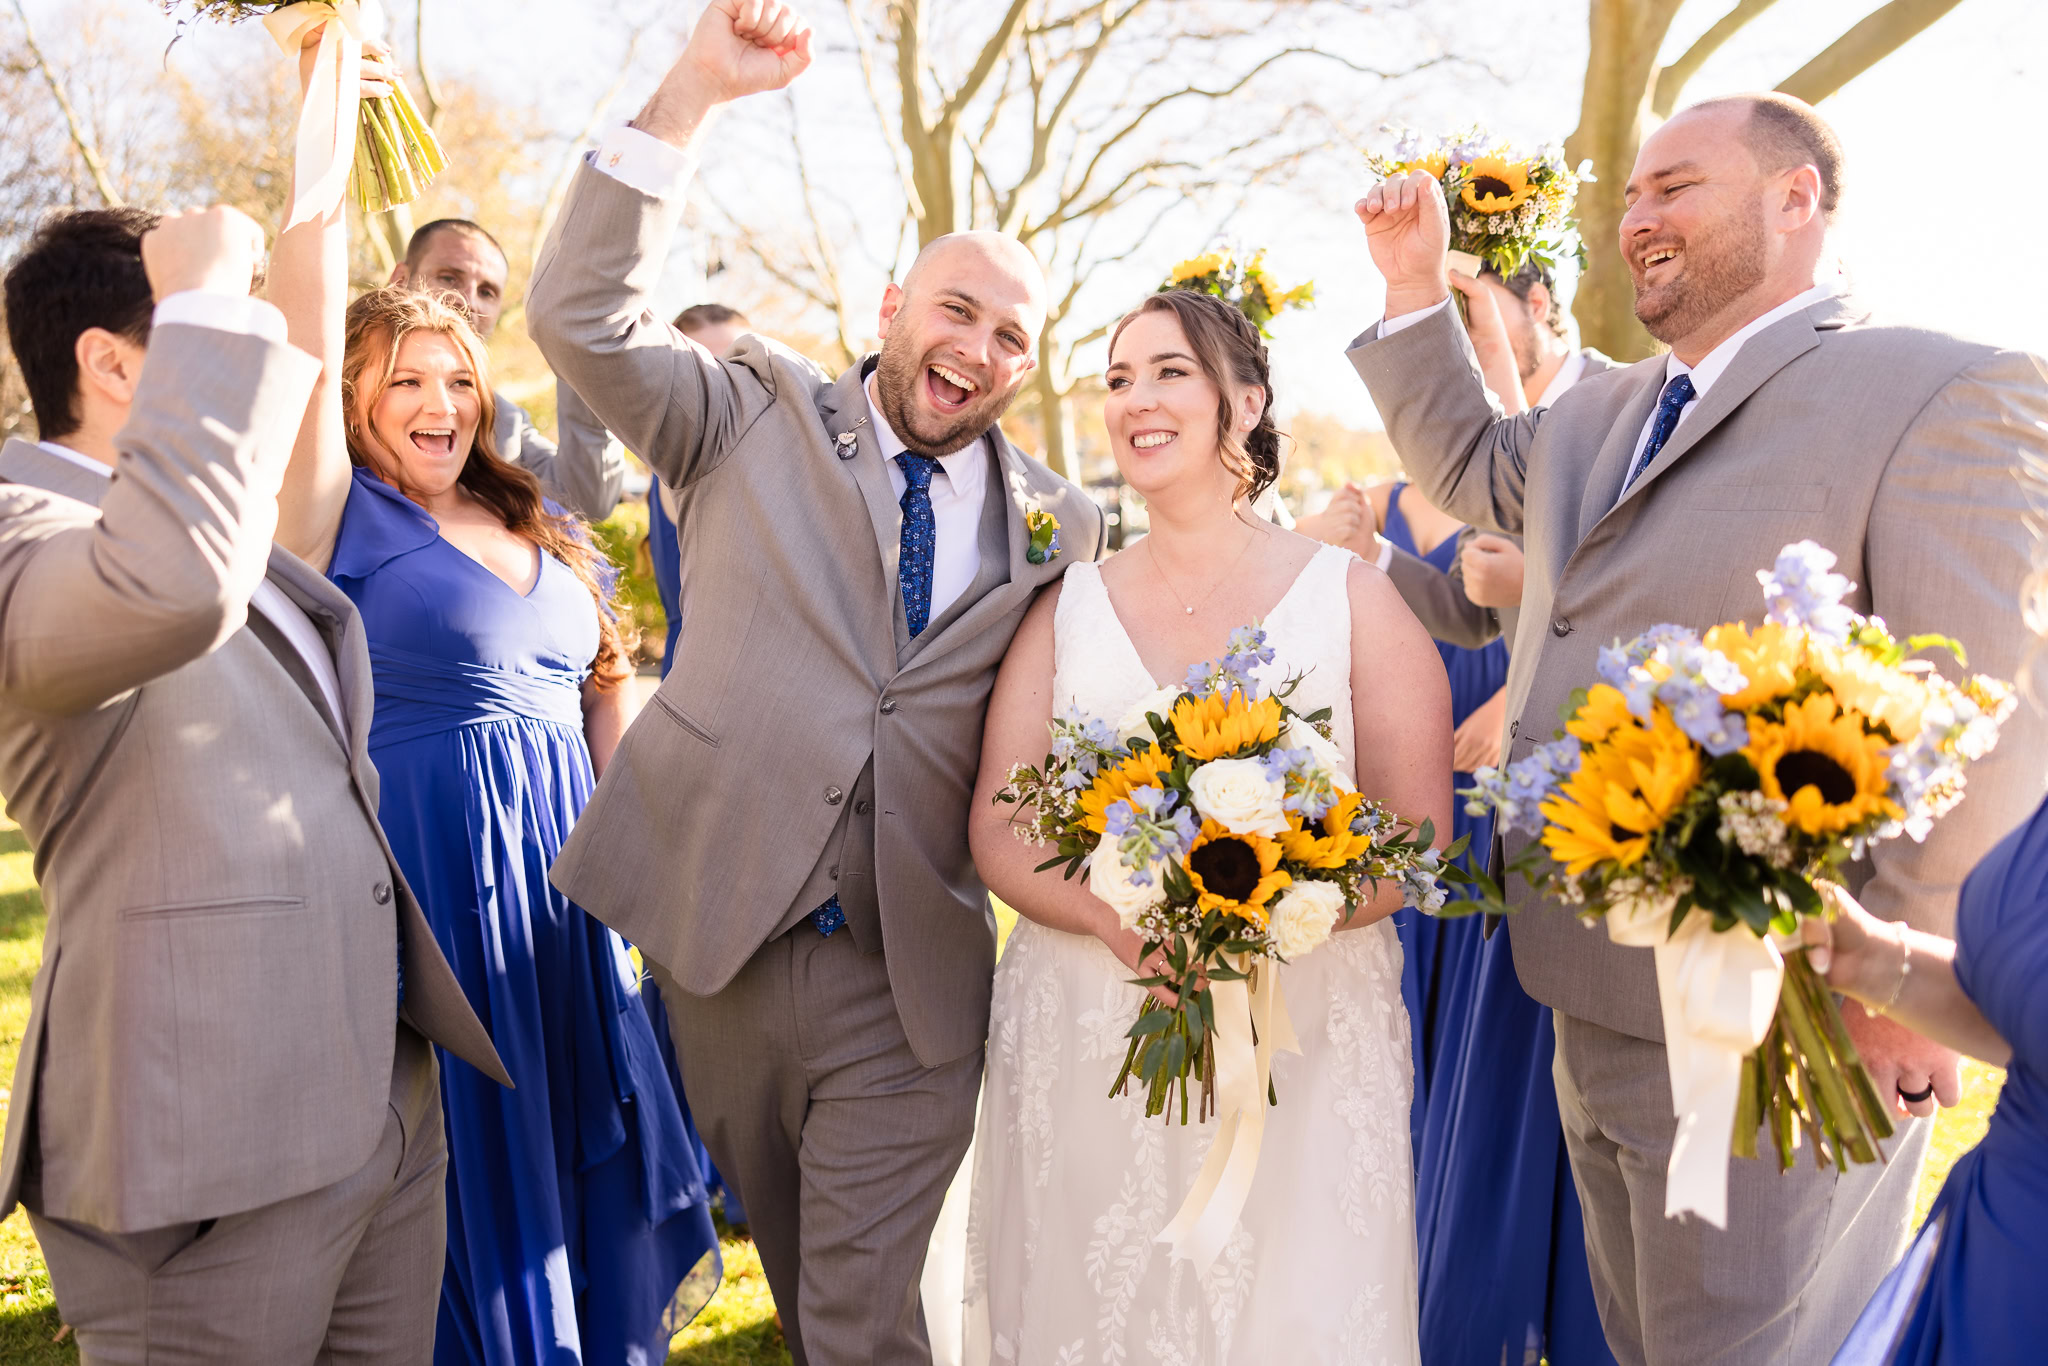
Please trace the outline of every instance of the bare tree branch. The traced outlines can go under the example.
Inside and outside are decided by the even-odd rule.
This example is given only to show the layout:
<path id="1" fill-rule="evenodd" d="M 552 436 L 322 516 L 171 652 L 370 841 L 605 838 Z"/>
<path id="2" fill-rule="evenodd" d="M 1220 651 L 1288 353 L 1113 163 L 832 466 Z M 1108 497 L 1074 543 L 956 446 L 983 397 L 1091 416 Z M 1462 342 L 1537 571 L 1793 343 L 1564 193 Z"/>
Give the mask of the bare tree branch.
<path id="1" fill-rule="evenodd" d="M 584 124 L 570 142 L 554 181 L 533 224 L 529 239 L 528 260 L 537 259 L 540 250 L 563 204 L 586 146 L 595 136 L 608 110 L 623 90 L 631 74 L 637 54 L 647 29 L 639 26 L 630 33 L 626 52 L 618 75 L 594 104 Z"/>
<path id="2" fill-rule="evenodd" d="M 21 22 L 28 50 L 48 85 L 65 120 L 69 136 L 105 205 L 118 208 L 125 202 L 113 185 L 96 144 L 79 119 L 58 75 L 37 40 L 21 0 L 13 0 L 15 11 Z"/>
<path id="3" fill-rule="evenodd" d="M 1709 58 L 1739 31 L 1759 15 L 1773 6 L 1778 0 L 1739 0 L 1735 6 L 1703 34 L 1678 58 L 1658 71 L 1655 78 L 1652 111 L 1659 119 L 1668 118 L 1675 107 L 1679 94 Z"/>
<path id="4" fill-rule="evenodd" d="M 428 65 L 425 23 L 429 0 L 416 0 L 415 21 L 415 59 L 425 106 L 422 112 L 429 127 L 438 128 L 443 106 L 440 91 Z"/>
<path id="5" fill-rule="evenodd" d="M 1816 105 L 1957 7 L 1961 0 L 1891 0 L 1856 25 L 1778 86 L 1777 90 Z"/>
<path id="6" fill-rule="evenodd" d="M 972 68 L 951 97 L 944 104 L 940 121 L 946 123 L 954 122 L 978 95 L 1016 34 L 1027 8 L 1028 0 L 1011 0 L 1010 8 L 984 45 Z"/>
<path id="7" fill-rule="evenodd" d="M 858 61 L 863 79 L 863 87 L 881 130 L 913 216 L 922 217 L 923 211 L 911 166 L 907 163 L 898 137 L 893 136 L 889 118 L 885 112 L 878 85 L 872 46 L 857 6 L 857 0 L 845 0 L 848 22 L 853 33 Z"/>

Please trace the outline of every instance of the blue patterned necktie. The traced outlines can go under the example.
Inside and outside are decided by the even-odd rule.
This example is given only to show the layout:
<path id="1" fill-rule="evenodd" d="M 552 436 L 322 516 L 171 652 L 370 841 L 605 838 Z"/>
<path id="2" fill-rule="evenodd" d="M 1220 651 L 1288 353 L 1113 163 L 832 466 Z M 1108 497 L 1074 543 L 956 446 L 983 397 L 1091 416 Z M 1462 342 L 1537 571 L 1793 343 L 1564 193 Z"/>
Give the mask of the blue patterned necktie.
<path id="1" fill-rule="evenodd" d="M 905 451 L 896 457 L 906 476 L 906 487 L 900 500 L 902 516 L 899 562 L 899 577 L 910 637 L 917 638 L 929 625 L 936 535 L 935 516 L 930 495 L 931 480 L 940 467 L 938 459 Z"/>
<path id="2" fill-rule="evenodd" d="M 1624 494 L 1649 466 L 1667 443 L 1677 425 L 1685 407 L 1695 396 L 1695 388 L 1688 374 L 1680 374 L 1669 381 L 1663 392 L 1654 416 L 1647 441 L 1629 472 L 1623 486 Z"/>
<path id="3" fill-rule="evenodd" d="M 906 477 L 906 487 L 899 501 L 902 517 L 899 559 L 899 580 L 910 636 L 916 639 L 929 625 L 937 525 L 930 495 L 931 482 L 940 465 L 937 459 L 905 451 L 896 457 Z M 807 917 L 822 936 L 829 937 L 846 923 L 839 897 L 835 895 Z"/>

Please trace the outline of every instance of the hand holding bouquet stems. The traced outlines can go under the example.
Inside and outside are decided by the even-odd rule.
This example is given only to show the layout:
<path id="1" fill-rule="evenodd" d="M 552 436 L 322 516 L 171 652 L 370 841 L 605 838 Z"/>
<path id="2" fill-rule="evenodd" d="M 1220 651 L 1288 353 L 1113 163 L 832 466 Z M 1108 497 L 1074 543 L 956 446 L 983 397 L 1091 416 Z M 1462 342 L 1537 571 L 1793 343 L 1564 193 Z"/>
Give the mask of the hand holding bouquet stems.
<path id="1" fill-rule="evenodd" d="M 194 17 L 232 23 L 259 17 L 285 52 L 299 59 L 306 94 L 297 137 L 294 198 L 285 227 L 329 212 L 338 201 L 346 177 L 358 206 L 366 213 L 379 213 L 414 201 L 447 165 L 443 151 L 389 61 L 389 50 L 376 43 L 373 60 L 364 64 L 359 109 L 352 130 L 346 120 L 358 97 L 346 77 L 365 42 L 357 0 L 159 0 L 166 12 L 188 10 Z"/>
<path id="2" fill-rule="evenodd" d="M 1963 797 L 1966 766 L 1990 751 L 2014 702 L 2010 686 L 1978 675 L 1956 683 L 1909 657 L 1933 646 L 1965 660 L 1960 645 L 1937 634 L 1897 640 L 1879 619 L 1862 617 L 1841 603 L 1851 587 L 1828 550 L 1806 540 L 1786 547 L 1760 578 L 1767 614 L 1759 627 L 1723 622 L 1703 634 L 1666 624 L 1601 652 L 1597 682 L 1571 696 L 1558 737 L 1510 766 L 1476 772 L 1468 810 L 1497 812 L 1502 829 L 1535 838 L 1509 865 L 1543 895 L 1604 923 L 1615 942 L 1654 949 L 1680 1135 L 1669 1186 L 1669 1213 L 1695 1211 L 1718 1225 L 1725 1219 L 1726 1155 L 1757 1156 L 1761 1128 L 1784 1168 L 1804 1141 L 1818 1163 L 1875 1163 L 1893 1127 L 1888 1105 L 1870 1081 L 1827 985 L 1807 960 L 1800 923 L 1828 912 L 1817 885 L 1878 842 L 1904 835 L 1918 840 Z M 1507 910 L 1498 888 L 1488 882 L 1472 909 Z"/>

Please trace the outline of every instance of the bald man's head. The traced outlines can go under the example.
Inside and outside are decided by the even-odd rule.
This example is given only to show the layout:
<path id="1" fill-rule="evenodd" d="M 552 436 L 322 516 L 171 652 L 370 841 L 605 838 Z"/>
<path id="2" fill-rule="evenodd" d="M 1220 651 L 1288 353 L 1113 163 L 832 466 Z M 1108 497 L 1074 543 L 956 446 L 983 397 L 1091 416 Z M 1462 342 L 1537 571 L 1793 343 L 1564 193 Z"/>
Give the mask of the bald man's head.
<path id="1" fill-rule="evenodd" d="M 1045 322 L 1047 286 L 1038 263 L 1017 239 L 993 232 L 961 232 L 935 239 L 920 252 L 900 284 L 888 286 L 879 316 L 883 346 L 876 376 L 877 400 L 885 420 L 910 451 L 935 457 L 954 453 L 996 424 L 1036 363 L 1036 347 Z"/>

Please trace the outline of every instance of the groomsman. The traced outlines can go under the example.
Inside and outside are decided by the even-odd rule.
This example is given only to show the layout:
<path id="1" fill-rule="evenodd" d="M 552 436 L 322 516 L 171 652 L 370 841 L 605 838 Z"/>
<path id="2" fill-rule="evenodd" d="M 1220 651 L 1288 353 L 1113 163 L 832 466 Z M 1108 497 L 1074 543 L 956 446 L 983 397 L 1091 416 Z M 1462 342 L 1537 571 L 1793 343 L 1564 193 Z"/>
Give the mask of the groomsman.
<path id="1" fill-rule="evenodd" d="M 364 633 L 349 599 L 291 555 L 272 549 L 277 491 L 319 367 L 286 343 L 283 315 L 247 294 L 263 240 L 255 224 L 228 208 L 164 218 L 121 208 L 65 214 L 44 225 L 5 277 L 6 321 L 43 440 L 9 440 L 0 455 L 0 787 L 33 848 L 49 918 L 0 1155 L 0 1216 L 24 1204 L 86 1362 L 256 1365 L 335 1359 L 414 1364 L 430 1356 L 444 1252 L 446 1152 L 430 1038 L 503 1082 L 506 1075 L 397 869 L 377 822 L 377 776 L 365 750 L 372 695 Z"/>
<path id="2" fill-rule="evenodd" d="M 992 916 L 965 843 L 986 704 L 998 664 L 1036 591 L 1103 547 L 1105 521 L 1087 494 L 1014 449 L 996 424 L 1032 370 L 1047 297 L 1041 270 L 1017 241 L 990 233 L 953 234 L 927 246 L 879 308 L 882 350 L 834 378 L 785 348 L 751 335 L 721 358 L 647 313 L 708 121 L 725 102 L 787 85 L 810 64 L 810 29 L 774 0 L 714 0 L 652 100 L 579 170 L 530 289 L 529 328 L 550 363 L 678 494 L 686 616 L 674 667 L 628 734 L 551 875 L 572 898 L 634 942 L 656 966 L 693 1110 L 722 1175 L 739 1186 L 797 1366 L 930 1360 L 918 1295 L 922 1263 L 945 1193 L 972 1136 L 996 954 Z M 1030 511 L 1059 523 L 1059 553 L 1028 558 Z"/>
<path id="3" fill-rule="evenodd" d="M 493 436 L 498 455 L 534 473 L 547 496 L 593 523 L 611 515 L 623 491 L 626 468 L 623 446 L 604 429 L 573 389 L 556 381 L 558 445 L 539 432 L 526 411 L 502 392 L 493 393 L 497 412 Z M 490 338 L 503 311 L 510 262 L 497 240 L 481 226 L 466 219 L 439 219 L 418 228 L 409 241 L 406 258 L 394 268 L 389 283 L 459 296 L 478 335 Z"/>
<path id="4" fill-rule="evenodd" d="M 1808 105 L 1777 94 L 1712 100 L 1681 113 L 1647 139 L 1626 185 L 1619 244 L 1635 280 L 1637 316 L 1671 353 L 1582 381 L 1548 406 L 1508 419 L 1489 403 L 1467 337 L 1447 308 L 1447 216 L 1439 186 L 1421 175 L 1375 187 L 1357 209 L 1388 290 L 1387 318 L 1350 351 L 1408 468 L 1431 502 L 1480 527 L 1527 537 L 1524 618 L 1508 681 L 1509 760 L 1549 738 L 1568 693 L 1594 678 L 1597 650 L 1664 620 L 1699 627 L 1763 612 L 1756 575 L 1785 543 L 1809 537 L 1832 549 L 1857 587 L 1850 603 L 1904 635 L 1938 629 L 1967 641 L 1973 669 L 2012 678 L 2022 662 L 2017 603 L 2029 556 L 2017 461 L 2048 455 L 2048 374 L 2039 358 L 1876 321 L 1825 268 L 1844 175 L 1837 137 Z M 1651 956 L 1622 947 L 1522 892 L 1511 938 L 1522 983 L 1557 1016 L 1555 1076 L 1604 1329 L 1621 1362 L 1695 1366 L 1826 1361 L 1902 1246 L 1933 1109 L 1958 1099 L 1957 1055 L 1881 1017 L 1849 1009 L 1846 1023 L 1879 1087 L 1907 1119 L 1887 1165 L 1838 1170 L 1737 1160 L 1730 1169 L 1727 1229 L 1665 1218 L 1665 1176 L 1675 1130 Z M 2039 714 L 2022 706 L 1995 754 L 1971 770 L 1968 799 L 1921 844 L 1905 838 L 1878 845 L 1850 880 L 1874 914 L 1950 935 L 1958 882 L 1980 855 L 2039 800 L 2047 751 Z"/>

